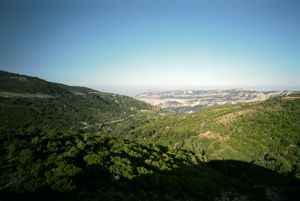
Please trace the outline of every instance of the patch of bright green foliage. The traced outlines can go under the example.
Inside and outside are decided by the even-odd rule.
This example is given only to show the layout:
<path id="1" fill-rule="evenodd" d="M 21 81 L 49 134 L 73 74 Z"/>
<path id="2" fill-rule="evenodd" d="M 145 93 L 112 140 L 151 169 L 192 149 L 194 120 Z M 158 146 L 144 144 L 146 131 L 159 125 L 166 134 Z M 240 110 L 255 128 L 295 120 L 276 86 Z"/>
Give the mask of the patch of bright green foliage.
<path id="1" fill-rule="evenodd" d="M 189 150 L 198 153 L 205 153 L 209 160 L 218 159 L 231 159 L 252 162 L 277 171 L 281 173 L 292 174 L 299 178 L 300 174 L 300 99 L 272 99 L 267 101 L 248 104 L 241 104 L 229 106 L 221 106 L 209 108 L 194 114 L 184 116 L 180 115 L 163 120 L 155 121 L 139 126 L 131 131 L 126 137 L 129 139 L 167 146 L 170 148 L 179 148 Z"/>

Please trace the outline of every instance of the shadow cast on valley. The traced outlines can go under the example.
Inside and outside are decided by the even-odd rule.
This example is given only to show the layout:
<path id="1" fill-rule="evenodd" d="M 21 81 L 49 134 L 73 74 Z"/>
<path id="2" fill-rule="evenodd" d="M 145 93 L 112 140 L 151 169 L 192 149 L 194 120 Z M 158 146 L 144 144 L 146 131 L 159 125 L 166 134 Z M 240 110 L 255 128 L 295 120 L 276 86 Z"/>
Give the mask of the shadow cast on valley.
<path id="1" fill-rule="evenodd" d="M 150 174 L 140 175 L 130 179 L 120 176 L 110 174 L 107 169 L 94 165 L 87 167 L 77 178 L 77 190 L 67 193 L 58 193 L 60 192 L 45 189 L 34 193 L 23 193 L 19 194 L 1 193 L 1 200 L 42 200 L 46 201 L 55 200 L 133 200 L 199 200 L 256 200 L 287 201 L 300 200 L 300 180 L 288 175 L 283 175 L 268 169 L 253 164 L 240 161 L 230 160 L 217 160 L 190 166 L 192 165 L 183 166 L 169 170 L 161 170 L 157 169 Z"/>

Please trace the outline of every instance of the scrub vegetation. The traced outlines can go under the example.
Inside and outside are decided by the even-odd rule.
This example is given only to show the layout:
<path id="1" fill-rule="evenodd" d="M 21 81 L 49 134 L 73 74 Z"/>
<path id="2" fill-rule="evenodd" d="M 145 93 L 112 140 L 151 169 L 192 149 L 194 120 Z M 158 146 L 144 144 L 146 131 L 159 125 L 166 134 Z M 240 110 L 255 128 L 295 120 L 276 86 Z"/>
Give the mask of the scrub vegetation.
<path id="1" fill-rule="evenodd" d="M 50 82 L 27 76 L 1 72 L 0 77 L 0 196 L 1 200 L 145 200 L 162 200 L 172 201 L 187 200 L 299 200 L 300 182 L 300 102 L 299 94 L 292 94 L 288 97 L 252 103 L 220 106 L 214 106 L 189 115 L 183 115 L 161 110 L 129 97 L 105 93 L 82 87 L 73 87 Z"/>

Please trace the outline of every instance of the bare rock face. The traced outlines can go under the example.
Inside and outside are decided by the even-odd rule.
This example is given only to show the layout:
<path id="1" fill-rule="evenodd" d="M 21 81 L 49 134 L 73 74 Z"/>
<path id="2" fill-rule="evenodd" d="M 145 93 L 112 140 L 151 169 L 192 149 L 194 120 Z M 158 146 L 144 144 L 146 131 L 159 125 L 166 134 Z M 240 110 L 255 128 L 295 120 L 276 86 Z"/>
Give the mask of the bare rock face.
<path id="1" fill-rule="evenodd" d="M 134 98 L 148 103 L 154 106 L 157 106 L 163 108 L 172 109 L 178 112 L 186 113 L 190 113 L 194 112 L 199 109 L 204 108 L 215 105 L 233 104 L 240 103 L 245 103 L 259 101 L 263 101 L 270 98 L 283 97 L 288 95 L 292 92 L 284 91 L 271 91 L 261 92 L 253 91 L 238 89 L 232 89 L 228 90 L 185 90 L 163 91 L 154 91 L 146 92 L 139 94 Z"/>

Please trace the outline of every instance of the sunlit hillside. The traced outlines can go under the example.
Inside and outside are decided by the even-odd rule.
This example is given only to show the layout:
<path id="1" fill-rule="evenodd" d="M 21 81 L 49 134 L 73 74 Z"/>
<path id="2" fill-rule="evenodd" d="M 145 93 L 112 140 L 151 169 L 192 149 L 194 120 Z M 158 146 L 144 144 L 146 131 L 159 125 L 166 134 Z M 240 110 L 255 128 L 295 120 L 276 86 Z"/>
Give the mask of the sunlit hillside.
<path id="1" fill-rule="evenodd" d="M 3 200 L 142 200 L 154 201 L 159 200 L 227 200 L 231 198 L 235 200 L 299 200 L 298 194 L 300 187 L 299 175 L 300 156 L 299 137 L 300 103 L 299 94 L 292 94 L 287 97 L 252 103 L 209 107 L 196 113 L 187 115 L 161 110 L 129 97 L 103 93 L 90 89 L 53 83 L 23 75 L 1 72 L 0 103 L 0 126 L 1 156 L 0 195 Z"/>

